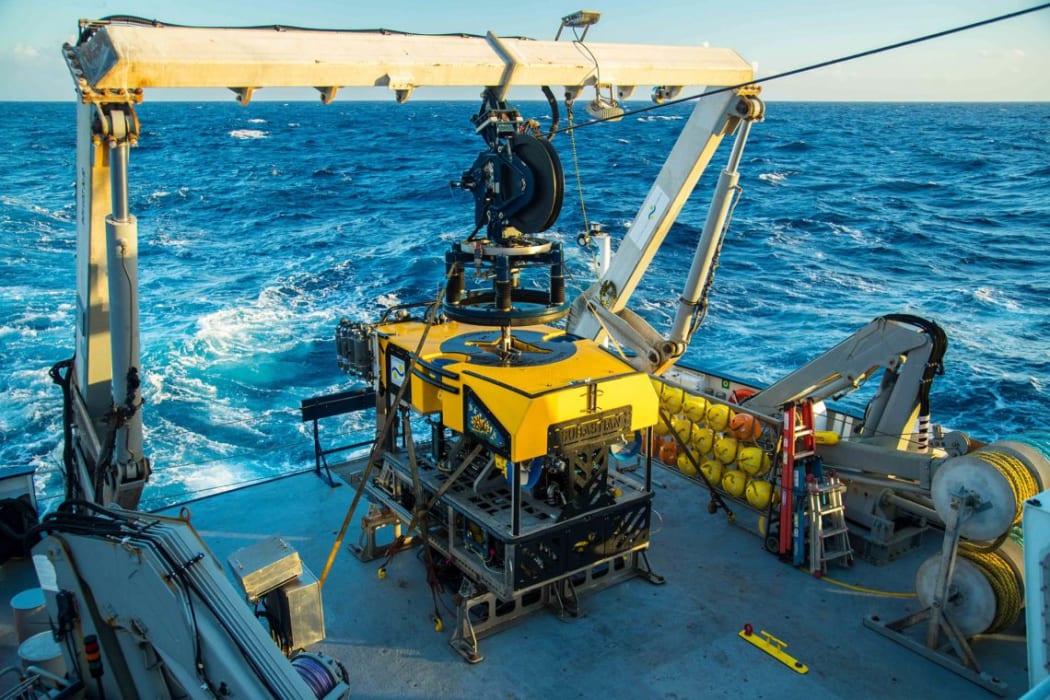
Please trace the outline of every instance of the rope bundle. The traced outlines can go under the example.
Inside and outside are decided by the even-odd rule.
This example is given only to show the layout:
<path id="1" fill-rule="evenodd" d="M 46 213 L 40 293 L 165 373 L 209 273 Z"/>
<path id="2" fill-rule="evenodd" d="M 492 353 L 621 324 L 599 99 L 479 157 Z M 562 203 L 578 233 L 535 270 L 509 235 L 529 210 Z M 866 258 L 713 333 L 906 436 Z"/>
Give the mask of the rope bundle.
<path id="1" fill-rule="evenodd" d="M 965 549 L 959 553 L 973 563 L 988 581 L 994 592 L 997 601 L 995 618 L 985 633 L 994 633 L 1003 631 L 1009 628 L 1017 621 L 1023 606 L 1023 597 L 1020 584 L 1010 563 L 998 552 L 986 553 Z"/>
<path id="2" fill-rule="evenodd" d="M 1033 475 L 1023 462 L 1015 457 L 1000 452 L 990 451 L 978 451 L 974 456 L 996 467 L 1004 476 L 1012 489 L 1015 499 L 1017 511 L 1011 527 L 1020 523 L 1023 511 L 1023 505 L 1026 500 L 1036 495 L 1039 491 L 1038 483 Z"/>

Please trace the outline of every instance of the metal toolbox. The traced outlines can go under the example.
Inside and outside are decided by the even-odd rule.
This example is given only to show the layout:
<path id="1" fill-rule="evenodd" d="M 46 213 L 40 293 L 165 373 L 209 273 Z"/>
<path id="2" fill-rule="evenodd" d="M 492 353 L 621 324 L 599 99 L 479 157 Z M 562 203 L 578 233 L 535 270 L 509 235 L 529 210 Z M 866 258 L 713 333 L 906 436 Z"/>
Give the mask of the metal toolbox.
<path id="1" fill-rule="evenodd" d="M 277 627 L 279 636 L 287 650 L 301 649 L 324 639 L 324 618 L 319 581 L 308 568 L 303 567 L 302 575 L 296 580 L 288 583 L 273 591 L 266 596 L 264 603 Z"/>
<path id="2" fill-rule="evenodd" d="M 303 568 L 298 552 L 281 537 L 270 537 L 250 546 L 242 548 L 229 555 L 227 563 L 250 601 L 254 601 L 285 584 L 296 579 L 302 574 Z"/>

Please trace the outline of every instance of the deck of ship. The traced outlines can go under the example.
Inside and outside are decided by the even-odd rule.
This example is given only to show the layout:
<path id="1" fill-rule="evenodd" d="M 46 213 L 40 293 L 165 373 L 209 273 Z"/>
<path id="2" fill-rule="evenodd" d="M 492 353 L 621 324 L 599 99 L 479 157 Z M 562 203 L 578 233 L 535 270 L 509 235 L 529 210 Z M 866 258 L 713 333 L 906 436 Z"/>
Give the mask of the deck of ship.
<path id="1" fill-rule="evenodd" d="M 556 698 L 581 697 L 686 698 L 947 698 L 996 696 L 863 627 L 862 618 L 873 613 L 891 621 L 918 609 L 917 600 L 885 597 L 836 585 L 785 565 L 764 551 L 759 537 L 706 511 L 707 495 L 694 483 L 661 468 L 656 475 L 655 509 L 660 513 L 652 539 L 650 562 L 667 583 L 658 587 L 639 577 L 583 597 L 583 617 L 567 622 L 545 611 L 480 642 L 485 661 L 469 666 L 447 644 L 453 617 L 446 613 L 446 631 L 437 633 L 430 619 L 432 604 L 422 565 L 411 549 L 395 557 L 382 581 L 376 574 L 381 562 L 361 563 L 343 546 L 323 591 L 327 640 L 312 648 L 341 659 L 348 670 L 354 698 Z M 320 574 L 354 494 L 350 486 L 331 488 L 311 473 L 303 473 L 192 502 L 192 521 L 222 563 L 231 552 L 276 533 L 291 543 L 314 574 Z M 1023 629 L 981 640 L 975 647 L 985 669 L 1009 685 L 1009 697 L 1018 697 L 1028 688 Z M 907 591 L 924 554 L 914 553 L 890 566 L 876 567 L 860 561 L 854 568 L 833 570 L 833 579 L 867 589 Z M 787 652 L 809 666 L 809 673 L 800 675 L 737 636 L 746 622 L 787 642 Z M 36 584 L 30 562 L 12 559 L 0 568 L 3 595 L 9 596 Z M 5 607 L 0 622 L 0 654 L 11 664 L 16 650 L 11 611 Z M 355 521 L 345 541 L 356 541 L 360 532 Z M 9 687 L 14 677 L 0 678 L 0 693 Z"/>

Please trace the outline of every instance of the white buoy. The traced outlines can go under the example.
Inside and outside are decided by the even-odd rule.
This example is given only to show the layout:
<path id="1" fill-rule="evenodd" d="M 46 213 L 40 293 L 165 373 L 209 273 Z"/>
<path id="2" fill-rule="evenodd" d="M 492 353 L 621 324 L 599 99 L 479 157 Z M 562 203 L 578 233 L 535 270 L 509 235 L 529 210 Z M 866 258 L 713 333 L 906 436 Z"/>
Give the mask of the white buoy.
<path id="1" fill-rule="evenodd" d="M 23 671 L 31 666 L 35 667 L 61 678 L 66 675 L 66 665 L 62 653 L 61 648 L 50 630 L 35 634 L 27 639 L 18 646 L 18 655 L 22 663 Z"/>
<path id="2" fill-rule="evenodd" d="M 31 588 L 22 591 L 11 598 L 10 605 L 12 612 L 16 634 L 16 639 L 19 644 L 35 634 L 46 631 L 50 632 L 50 625 L 43 592 L 41 588 Z"/>

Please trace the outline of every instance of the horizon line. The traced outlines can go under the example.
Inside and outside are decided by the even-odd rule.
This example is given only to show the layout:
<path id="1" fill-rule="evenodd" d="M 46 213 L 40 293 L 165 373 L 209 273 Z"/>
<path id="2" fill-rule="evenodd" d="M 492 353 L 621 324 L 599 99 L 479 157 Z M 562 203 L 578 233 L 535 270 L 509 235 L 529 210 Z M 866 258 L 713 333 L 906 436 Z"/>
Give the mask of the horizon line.
<path id="1" fill-rule="evenodd" d="M 1050 104 L 1050 99 L 971 99 L 967 100 L 939 99 L 901 99 L 828 100 L 824 99 L 767 99 L 765 103 L 868 104 Z M 252 100 L 249 104 L 265 103 L 274 104 L 290 103 L 301 104 L 318 104 L 322 106 L 360 102 L 375 103 L 392 103 L 396 106 L 411 103 L 458 102 L 476 103 L 478 99 L 461 97 L 439 99 L 435 98 L 421 98 L 399 103 L 389 98 L 349 98 L 335 101 L 326 105 L 318 99 L 297 99 L 260 97 Z M 239 104 L 234 96 L 227 99 L 144 99 L 134 104 L 155 103 L 187 104 L 214 103 Z M 78 99 L 0 99 L 0 104 L 80 104 Z M 546 104 L 543 98 L 513 99 L 514 103 L 532 102 Z M 647 99 L 620 103 L 623 104 L 651 104 Z M 677 104 L 666 107 L 680 106 Z M 115 99 L 113 103 L 121 102 Z"/>

